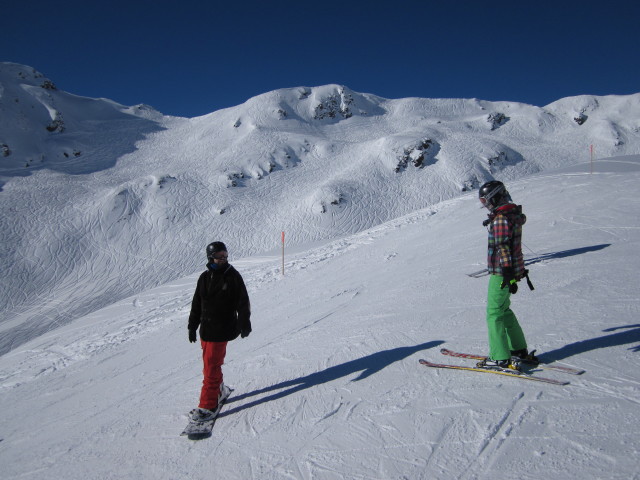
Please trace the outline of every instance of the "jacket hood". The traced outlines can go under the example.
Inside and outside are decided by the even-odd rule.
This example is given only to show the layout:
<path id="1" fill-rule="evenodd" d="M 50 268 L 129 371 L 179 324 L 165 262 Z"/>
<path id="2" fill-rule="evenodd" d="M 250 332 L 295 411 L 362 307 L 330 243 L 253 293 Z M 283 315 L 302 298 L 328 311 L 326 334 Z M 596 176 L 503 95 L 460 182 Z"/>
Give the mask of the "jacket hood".
<path id="1" fill-rule="evenodd" d="M 507 216 L 512 223 L 522 225 L 526 222 L 526 217 L 522 210 L 522 206 L 510 203 L 496 208 L 489 216 L 490 220 L 493 220 L 496 216 L 501 215 Z"/>

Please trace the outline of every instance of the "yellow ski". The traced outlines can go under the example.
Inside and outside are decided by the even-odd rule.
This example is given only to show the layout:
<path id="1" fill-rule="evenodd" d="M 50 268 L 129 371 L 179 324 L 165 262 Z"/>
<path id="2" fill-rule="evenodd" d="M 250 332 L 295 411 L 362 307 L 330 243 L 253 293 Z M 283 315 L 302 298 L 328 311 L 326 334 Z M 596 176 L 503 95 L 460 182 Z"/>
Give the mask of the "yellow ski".
<path id="1" fill-rule="evenodd" d="M 435 368 L 441 368 L 462 370 L 498 374 L 528 380 L 553 384 L 558 385 L 568 385 L 570 382 L 543 377 L 535 376 L 522 372 L 516 370 L 498 369 L 475 367 L 446 364 L 433 363 L 423 359 L 418 360 L 422 365 Z"/>

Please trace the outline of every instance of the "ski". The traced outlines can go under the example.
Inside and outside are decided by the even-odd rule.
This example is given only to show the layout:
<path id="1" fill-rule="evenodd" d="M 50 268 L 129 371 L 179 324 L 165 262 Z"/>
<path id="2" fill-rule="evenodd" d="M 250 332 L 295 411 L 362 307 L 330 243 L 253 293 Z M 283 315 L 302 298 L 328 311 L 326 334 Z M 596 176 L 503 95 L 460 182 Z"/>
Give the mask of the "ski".
<path id="1" fill-rule="evenodd" d="M 473 278 L 478 278 L 489 275 L 488 269 L 484 268 L 484 269 L 475 272 L 469 273 L 466 274 L 466 275 Z"/>
<path id="2" fill-rule="evenodd" d="M 471 367 L 447 364 L 433 363 L 420 358 L 419 363 L 427 367 L 451 369 L 471 371 L 498 374 L 528 380 L 553 384 L 558 385 L 568 385 L 570 382 L 552 379 L 543 377 L 535 376 L 522 372 L 516 370 L 498 369 L 475 367 Z"/>
<path id="3" fill-rule="evenodd" d="M 474 278 L 480 278 L 489 275 L 489 271 L 486 267 L 482 269 L 474 272 L 468 273 L 465 274 L 468 276 Z M 525 259 L 524 264 L 526 266 L 540 262 L 542 257 L 537 257 L 533 258 Z"/>
<path id="4" fill-rule="evenodd" d="M 552 370 L 574 375 L 580 375 L 586 372 L 584 370 L 561 365 L 549 364 L 541 362 L 539 364 L 523 361 L 521 363 L 526 366 L 537 367 L 544 369 Z M 478 360 L 484 360 L 487 356 L 457 352 L 444 348 L 439 351 L 445 355 L 462 358 Z"/>

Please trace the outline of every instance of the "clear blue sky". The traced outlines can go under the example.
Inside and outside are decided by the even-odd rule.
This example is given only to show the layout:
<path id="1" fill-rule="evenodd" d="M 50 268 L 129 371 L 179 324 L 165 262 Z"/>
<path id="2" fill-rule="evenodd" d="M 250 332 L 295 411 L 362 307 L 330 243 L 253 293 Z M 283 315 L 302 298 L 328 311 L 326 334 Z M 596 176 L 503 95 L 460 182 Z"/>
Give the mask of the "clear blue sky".
<path id="1" fill-rule="evenodd" d="M 601 2 L 569 0 L 501 1 L 412 0 L 320 1 L 115 0 L 0 0 L 0 60 L 30 65 L 47 76 L 62 90 L 87 97 L 105 97 L 126 105 L 146 103 L 166 114 L 192 117 L 239 104 L 256 95 L 280 88 L 338 83 L 357 91 L 386 97 L 467 98 L 516 101 L 541 106 L 564 97 L 583 94 L 628 94 L 640 92 L 640 3 L 636 0 Z"/>

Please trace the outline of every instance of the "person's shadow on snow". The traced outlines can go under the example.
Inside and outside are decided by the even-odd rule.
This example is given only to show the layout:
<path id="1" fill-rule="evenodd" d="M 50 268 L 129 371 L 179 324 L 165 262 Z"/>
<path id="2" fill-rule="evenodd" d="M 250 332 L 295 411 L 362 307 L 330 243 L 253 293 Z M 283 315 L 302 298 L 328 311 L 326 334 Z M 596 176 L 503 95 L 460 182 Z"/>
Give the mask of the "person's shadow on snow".
<path id="1" fill-rule="evenodd" d="M 538 263 L 543 263 L 549 260 L 560 259 L 592 252 L 599 251 L 612 245 L 610 244 L 598 244 L 598 245 L 576 248 L 567 250 L 548 253 L 537 255 L 536 257 L 525 259 L 525 265 L 527 266 Z"/>
<path id="2" fill-rule="evenodd" d="M 572 343 L 557 349 L 539 355 L 540 360 L 549 363 L 549 362 L 562 360 L 586 352 L 603 348 L 608 348 L 640 342 L 640 324 L 636 324 L 605 329 L 604 332 L 612 332 L 621 330 L 615 333 Z M 628 349 L 635 352 L 640 352 L 640 344 Z"/>
<path id="3" fill-rule="evenodd" d="M 229 398 L 226 403 L 229 404 L 243 400 L 247 398 L 271 392 L 277 392 L 270 395 L 236 407 L 221 412 L 219 417 L 223 417 L 264 403 L 279 399 L 297 392 L 329 382 L 355 373 L 362 372 L 353 381 L 363 380 L 396 362 L 400 361 L 420 351 L 436 347 L 444 343 L 444 341 L 432 341 L 409 347 L 401 347 L 382 351 L 310 374 L 303 377 L 285 381 L 271 386 Z"/>

